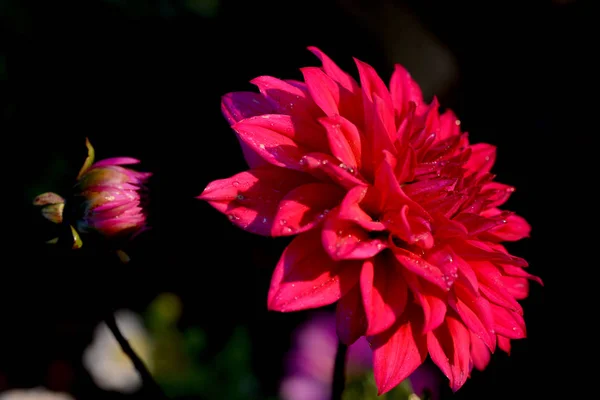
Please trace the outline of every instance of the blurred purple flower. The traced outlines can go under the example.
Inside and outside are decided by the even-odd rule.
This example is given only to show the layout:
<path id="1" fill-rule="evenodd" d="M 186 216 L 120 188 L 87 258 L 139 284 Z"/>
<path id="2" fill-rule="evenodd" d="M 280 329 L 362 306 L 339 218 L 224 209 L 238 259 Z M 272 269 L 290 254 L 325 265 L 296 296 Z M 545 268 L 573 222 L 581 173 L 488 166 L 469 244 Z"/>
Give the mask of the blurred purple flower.
<path id="1" fill-rule="evenodd" d="M 335 360 L 338 344 L 338 338 L 336 334 L 336 318 L 334 313 L 316 312 L 294 332 L 292 340 L 292 348 L 286 356 L 286 367 L 285 376 L 280 385 L 280 395 L 283 400 L 330 400 Z M 346 359 L 345 372 L 347 380 L 358 377 L 372 370 L 372 351 L 365 337 L 362 337 L 348 347 Z M 415 393 L 419 395 L 425 390 L 431 391 L 432 400 L 438 400 L 439 377 L 434 369 L 430 368 L 429 364 L 423 364 L 408 378 Z"/>

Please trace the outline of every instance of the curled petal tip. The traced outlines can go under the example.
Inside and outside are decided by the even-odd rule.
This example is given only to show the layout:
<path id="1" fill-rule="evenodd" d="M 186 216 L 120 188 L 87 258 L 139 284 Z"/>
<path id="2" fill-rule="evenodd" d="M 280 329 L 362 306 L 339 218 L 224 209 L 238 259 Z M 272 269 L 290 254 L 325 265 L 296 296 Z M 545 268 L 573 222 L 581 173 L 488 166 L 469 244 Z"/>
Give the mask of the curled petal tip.
<path id="1" fill-rule="evenodd" d="M 65 202 L 64 198 L 57 194 L 52 192 L 46 192 L 35 197 L 33 201 L 33 205 L 40 206 L 63 203 Z"/>
<path id="2" fill-rule="evenodd" d="M 70 227 L 72 236 L 73 238 L 73 242 L 72 249 L 77 249 L 81 248 L 83 244 L 79 234 L 73 226 L 71 225 Z"/>
<path id="3" fill-rule="evenodd" d="M 126 253 L 122 250 L 117 250 L 116 253 L 118 257 L 123 264 L 125 264 L 129 263 L 131 259 L 130 258 L 127 253 Z"/>
<path id="4" fill-rule="evenodd" d="M 64 203 L 58 203 L 56 204 L 51 204 L 47 205 L 42 208 L 42 214 L 45 218 L 54 223 L 59 224 L 63 222 L 63 217 Z"/>
<path id="5" fill-rule="evenodd" d="M 77 179 L 80 179 L 83 175 L 90 167 L 93 163 L 95 158 L 95 151 L 91 143 L 87 137 L 86 138 L 86 146 L 88 150 L 88 155 L 85 160 L 83 165 L 78 174 Z"/>

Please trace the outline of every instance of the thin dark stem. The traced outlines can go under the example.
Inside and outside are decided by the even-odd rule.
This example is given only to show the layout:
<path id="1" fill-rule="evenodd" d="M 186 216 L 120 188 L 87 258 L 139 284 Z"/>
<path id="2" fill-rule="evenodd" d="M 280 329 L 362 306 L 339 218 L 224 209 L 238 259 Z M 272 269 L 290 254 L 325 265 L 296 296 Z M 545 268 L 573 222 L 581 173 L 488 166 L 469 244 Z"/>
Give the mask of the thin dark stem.
<path id="1" fill-rule="evenodd" d="M 110 313 L 105 317 L 105 322 L 119 344 L 124 353 L 129 357 L 140 376 L 145 387 L 149 389 L 157 399 L 167 399 L 167 397 L 161 388 L 152 376 L 143 362 L 135 352 L 127 340 L 123 335 L 117 325 L 114 314 Z"/>
<path id="2" fill-rule="evenodd" d="M 341 400 L 345 385 L 345 364 L 347 351 L 347 347 L 343 342 L 339 341 L 337 352 L 336 354 L 332 387 L 332 393 L 331 400 Z"/>

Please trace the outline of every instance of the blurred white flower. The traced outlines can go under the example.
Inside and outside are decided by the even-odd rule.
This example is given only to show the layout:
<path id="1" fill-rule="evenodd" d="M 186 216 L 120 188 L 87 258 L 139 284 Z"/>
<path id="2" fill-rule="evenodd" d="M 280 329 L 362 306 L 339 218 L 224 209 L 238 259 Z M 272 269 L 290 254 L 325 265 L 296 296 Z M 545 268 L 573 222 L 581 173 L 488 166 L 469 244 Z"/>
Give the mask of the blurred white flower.
<path id="1" fill-rule="evenodd" d="M 92 343 L 86 349 L 83 355 L 83 363 L 95 382 L 100 388 L 124 393 L 133 393 L 141 387 L 142 381 L 131 361 L 123 351 L 106 324 L 102 323 L 97 326 Z M 140 316 L 129 310 L 120 310 L 115 313 L 115 317 L 118 327 L 133 349 L 151 372 L 152 369 L 151 357 L 152 351 L 152 345 L 150 336 L 146 329 Z"/>
<path id="2" fill-rule="evenodd" d="M 36 387 L 38 388 L 26 389 L 16 389 L 10 390 L 0 393 L 0 400 L 74 400 L 74 398 L 68 394 L 63 392 L 52 392 L 42 387 Z"/>

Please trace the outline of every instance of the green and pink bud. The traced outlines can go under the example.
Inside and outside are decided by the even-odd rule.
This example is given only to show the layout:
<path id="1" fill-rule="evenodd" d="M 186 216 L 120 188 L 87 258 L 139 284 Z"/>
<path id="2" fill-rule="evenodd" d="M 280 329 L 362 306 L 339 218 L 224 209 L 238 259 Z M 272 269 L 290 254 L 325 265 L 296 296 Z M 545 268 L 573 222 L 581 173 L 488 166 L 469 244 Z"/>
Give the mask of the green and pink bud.
<path id="1" fill-rule="evenodd" d="M 71 227 L 74 239 L 74 248 L 82 247 L 78 233 L 96 232 L 108 239 L 116 239 L 131 238 L 146 229 L 146 217 L 145 202 L 147 190 L 145 184 L 152 174 L 147 172 L 139 172 L 123 166 L 140 163 L 137 159 L 126 157 L 119 157 L 102 160 L 94 163 L 94 149 L 87 138 L 86 143 L 88 150 L 88 156 L 78 175 L 76 183 L 70 196 L 66 199 L 52 192 L 44 193 L 36 197 L 33 204 L 42 207 L 42 216 L 55 223 L 68 223 Z"/>

